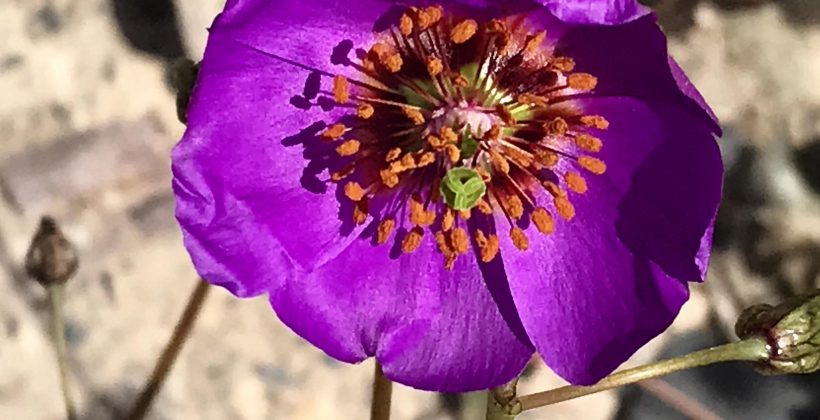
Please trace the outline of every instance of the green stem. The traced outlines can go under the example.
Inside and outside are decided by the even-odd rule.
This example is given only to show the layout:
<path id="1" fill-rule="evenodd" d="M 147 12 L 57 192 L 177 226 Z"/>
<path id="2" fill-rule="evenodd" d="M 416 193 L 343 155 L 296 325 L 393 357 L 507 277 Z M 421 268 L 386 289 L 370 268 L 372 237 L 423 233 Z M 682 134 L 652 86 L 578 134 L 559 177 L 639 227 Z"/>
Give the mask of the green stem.
<path id="1" fill-rule="evenodd" d="M 392 383 L 389 379 L 385 377 L 380 364 L 376 361 L 375 366 L 371 410 L 371 420 L 390 420 L 390 414 L 392 395 Z"/>
<path id="2" fill-rule="evenodd" d="M 76 420 L 77 416 L 71 395 L 71 384 L 69 376 L 64 327 L 63 305 L 62 299 L 64 287 L 62 284 L 54 284 L 46 287 L 48 296 L 52 331 L 52 342 L 56 353 L 63 397 L 67 420 Z"/>
<path id="3" fill-rule="evenodd" d="M 644 380 L 692 368 L 728 361 L 759 361 L 768 359 L 768 347 L 766 342 L 759 338 L 745 340 L 702 350 L 678 357 L 614 373 L 593 386 L 566 386 L 539 393 L 523 396 L 518 399 L 522 411 L 528 410 L 561 402 L 587 395 L 634 383 Z"/>
<path id="4" fill-rule="evenodd" d="M 210 290 L 209 284 L 200 279 L 194 289 L 169 341 L 160 356 L 149 380 L 145 385 L 127 418 L 131 420 L 139 420 L 144 418 L 172 367 L 178 355 L 191 332 L 197 317 Z"/>

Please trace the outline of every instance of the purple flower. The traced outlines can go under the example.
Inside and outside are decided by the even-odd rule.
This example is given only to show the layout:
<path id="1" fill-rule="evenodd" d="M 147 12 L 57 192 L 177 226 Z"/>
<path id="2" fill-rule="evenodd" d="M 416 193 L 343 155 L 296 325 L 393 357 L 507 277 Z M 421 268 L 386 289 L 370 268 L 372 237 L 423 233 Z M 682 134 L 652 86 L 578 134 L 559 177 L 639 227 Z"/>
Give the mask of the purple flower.
<path id="1" fill-rule="evenodd" d="M 632 0 L 440 1 L 440 6 L 410 1 L 231 0 L 214 23 L 188 111 L 188 131 L 173 152 L 174 191 L 185 242 L 200 275 L 242 297 L 267 293 L 277 316 L 295 332 L 336 359 L 355 363 L 374 355 L 391 379 L 420 389 L 458 391 L 484 389 L 504 383 L 519 373 L 535 351 L 560 375 L 573 383 L 589 384 L 609 373 L 641 346 L 667 328 L 688 296 L 687 282 L 704 279 L 714 218 L 721 193 L 722 166 L 714 136 L 720 130 L 706 103 L 667 54 L 666 42 L 652 15 Z"/>

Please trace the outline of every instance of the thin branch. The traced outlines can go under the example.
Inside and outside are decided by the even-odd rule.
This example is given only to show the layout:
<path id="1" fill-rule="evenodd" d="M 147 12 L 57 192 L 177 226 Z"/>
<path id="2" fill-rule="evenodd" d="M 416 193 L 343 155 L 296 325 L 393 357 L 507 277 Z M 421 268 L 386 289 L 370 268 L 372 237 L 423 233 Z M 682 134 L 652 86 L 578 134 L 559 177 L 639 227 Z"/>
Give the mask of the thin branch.
<path id="1" fill-rule="evenodd" d="M 158 359 L 153 372 L 140 394 L 128 417 L 129 420 L 142 420 L 148 412 L 153 401 L 169 373 L 176 359 L 184 344 L 190 335 L 196 320 L 210 289 L 210 285 L 204 281 L 200 279 L 194 289 L 169 341 Z"/>
<path id="2" fill-rule="evenodd" d="M 678 357 L 614 373 L 593 386 L 567 386 L 539 393 L 523 396 L 518 399 L 522 411 L 532 409 L 565 401 L 611 389 L 679 371 L 721 362 L 732 361 L 759 361 L 766 360 L 768 356 L 768 346 L 764 340 L 756 338 L 746 340 L 706 349 Z"/>
<path id="3" fill-rule="evenodd" d="M 392 381 L 385 377 L 380 364 L 375 362 L 374 377 L 371 408 L 371 420 L 389 420 L 391 407 L 392 393 Z"/>
<path id="4" fill-rule="evenodd" d="M 76 410 L 71 397 L 71 384 L 69 376 L 64 328 L 63 304 L 62 299 L 64 284 L 53 284 L 46 287 L 49 302 L 50 318 L 53 332 L 52 337 L 53 346 L 57 357 L 58 366 L 61 383 L 62 394 L 65 406 L 66 416 L 67 420 L 77 420 Z"/>

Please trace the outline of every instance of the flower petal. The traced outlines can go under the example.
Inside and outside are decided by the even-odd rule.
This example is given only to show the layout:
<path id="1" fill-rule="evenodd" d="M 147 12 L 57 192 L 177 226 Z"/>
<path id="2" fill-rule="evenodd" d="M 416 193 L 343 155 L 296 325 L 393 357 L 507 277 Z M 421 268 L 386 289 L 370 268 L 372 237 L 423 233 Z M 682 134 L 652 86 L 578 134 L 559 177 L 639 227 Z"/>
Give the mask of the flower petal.
<path id="1" fill-rule="evenodd" d="M 270 290 L 270 300 L 279 317 L 298 334 L 337 359 L 353 363 L 375 355 L 390 379 L 419 389 L 455 392 L 485 389 L 508 381 L 522 370 L 533 351 L 530 345 L 519 340 L 504 320 L 473 258 L 460 257 L 452 271 L 446 269 L 429 233 L 415 253 L 391 257 L 389 245 L 374 246 L 365 240 L 356 240 L 343 252 L 314 271 L 288 277 L 283 286 Z M 497 278 L 506 289 L 504 278 Z"/>
<path id="2" fill-rule="evenodd" d="M 537 0 L 548 8 L 553 14 L 562 20 L 571 23 L 588 24 L 619 25 L 639 18 L 652 12 L 648 8 L 640 4 L 635 0 Z"/>
<path id="3" fill-rule="evenodd" d="M 624 96 L 664 102 L 676 102 L 691 113 L 711 122 L 711 130 L 718 135 L 721 131 L 714 114 L 674 61 L 668 57 L 666 38 L 657 25 L 654 15 L 648 15 L 627 24 L 616 26 L 577 26 L 566 31 L 556 47 L 557 54 L 571 56 L 577 63 L 576 71 L 588 72 L 598 77 L 598 85 L 595 91 L 596 96 Z"/>
<path id="4" fill-rule="evenodd" d="M 686 281 L 702 280 L 707 262 L 712 225 L 720 197 L 722 170 L 719 151 L 707 124 L 687 111 L 664 103 L 644 103 L 628 98 L 591 99 L 583 107 L 586 111 L 605 116 L 611 123 L 609 129 L 601 133 L 604 147 L 599 156 L 607 165 L 607 172 L 599 176 L 585 175 L 590 189 L 584 194 L 569 196 L 577 211 L 573 220 L 557 224 L 555 234 L 544 236 L 529 228 L 530 249 L 525 252 L 518 251 L 506 235 L 502 235 L 502 252 L 511 290 L 524 326 L 544 361 L 562 377 L 576 384 L 591 384 L 609 373 L 649 340 L 667 328 L 688 296 Z M 505 218 L 496 222 L 505 225 Z"/>

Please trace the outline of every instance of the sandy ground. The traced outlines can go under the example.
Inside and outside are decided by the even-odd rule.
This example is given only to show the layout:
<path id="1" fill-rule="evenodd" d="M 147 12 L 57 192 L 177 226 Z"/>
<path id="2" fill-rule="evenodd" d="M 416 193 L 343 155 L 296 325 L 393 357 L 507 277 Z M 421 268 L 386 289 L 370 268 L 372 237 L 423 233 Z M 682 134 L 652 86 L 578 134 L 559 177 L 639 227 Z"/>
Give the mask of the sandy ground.
<path id="1" fill-rule="evenodd" d="M 55 215 L 81 251 L 81 270 L 67 288 L 66 321 L 72 375 L 76 378 L 76 398 L 84 419 L 120 418 L 150 371 L 154 359 L 167 338 L 196 280 L 173 219 L 168 153 L 184 128 L 176 120 L 167 69 L 170 58 L 185 52 L 196 58 L 203 50 L 207 26 L 221 7 L 219 0 L 177 0 L 176 15 L 164 8 L 165 1 L 89 0 L 0 0 L 0 275 L 0 419 L 60 419 L 62 410 L 54 359 L 49 346 L 44 294 L 21 271 L 22 258 L 41 214 Z M 728 132 L 723 147 L 730 172 L 711 277 L 706 286 L 694 286 L 694 296 L 670 331 L 643 349 L 632 363 L 653 359 L 670 335 L 702 329 L 711 318 L 727 329 L 742 306 L 819 286 L 820 215 L 817 193 L 817 140 L 820 136 L 820 14 L 810 0 L 748 6 L 748 2 L 665 0 L 655 2 L 671 37 L 670 49 L 714 108 Z M 338 363 L 299 339 L 276 319 L 264 299 L 240 301 L 215 288 L 189 342 L 157 402 L 152 419 L 366 419 L 372 364 L 350 365 Z M 607 419 L 616 412 L 619 402 L 616 393 L 607 393 L 529 413 L 524 419 Z M 394 419 L 458 418 L 446 410 L 454 400 L 398 386 L 394 398 Z M 520 385 L 523 392 L 542 390 L 561 382 L 541 365 Z"/>

